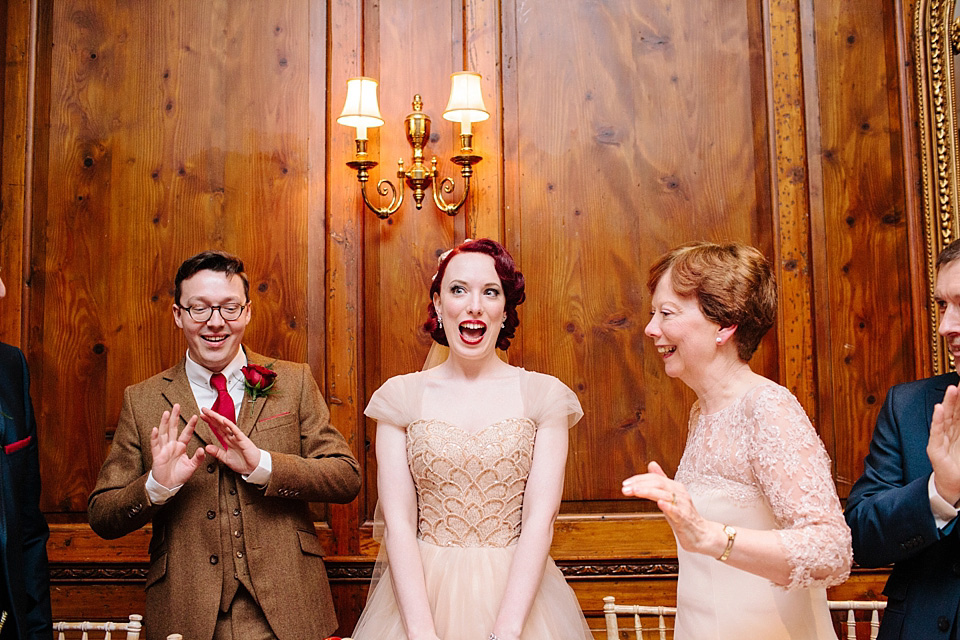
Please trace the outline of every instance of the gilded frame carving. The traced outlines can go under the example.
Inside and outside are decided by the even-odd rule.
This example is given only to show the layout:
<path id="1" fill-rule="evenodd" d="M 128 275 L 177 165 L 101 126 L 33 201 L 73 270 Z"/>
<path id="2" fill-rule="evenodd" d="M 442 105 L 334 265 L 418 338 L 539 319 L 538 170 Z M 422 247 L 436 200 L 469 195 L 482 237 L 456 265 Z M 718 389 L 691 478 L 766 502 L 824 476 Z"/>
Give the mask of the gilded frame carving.
<path id="1" fill-rule="evenodd" d="M 960 235 L 957 217 L 959 195 L 958 190 L 958 111 L 955 58 L 960 48 L 960 20 L 954 19 L 957 0 L 917 0 L 915 27 L 917 92 L 921 146 L 922 184 L 926 246 L 927 299 L 933 370 L 939 374 L 953 367 L 944 343 L 937 332 L 937 309 L 934 298 L 935 259 L 944 246 Z"/>

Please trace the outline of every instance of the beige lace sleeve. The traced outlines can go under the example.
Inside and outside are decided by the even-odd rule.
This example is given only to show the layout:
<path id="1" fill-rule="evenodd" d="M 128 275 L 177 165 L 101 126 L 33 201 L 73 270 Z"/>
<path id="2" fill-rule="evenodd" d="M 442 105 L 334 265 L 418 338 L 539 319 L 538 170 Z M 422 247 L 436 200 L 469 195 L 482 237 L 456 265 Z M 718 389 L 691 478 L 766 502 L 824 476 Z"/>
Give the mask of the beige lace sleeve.
<path id="1" fill-rule="evenodd" d="M 780 541 L 791 567 L 789 589 L 814 586 L 828 586 L 842 583 L 848 577 L 852 560 L 851 533 L 844 519 L 831 472 L 831 463 L 821 441 L 800 404 L 786 388 L 773 385 L 764 385 L 757 389 L 744 411 L 753 418 L 754 433 L 751 460 L 754 474 L 778 521 Z"/>

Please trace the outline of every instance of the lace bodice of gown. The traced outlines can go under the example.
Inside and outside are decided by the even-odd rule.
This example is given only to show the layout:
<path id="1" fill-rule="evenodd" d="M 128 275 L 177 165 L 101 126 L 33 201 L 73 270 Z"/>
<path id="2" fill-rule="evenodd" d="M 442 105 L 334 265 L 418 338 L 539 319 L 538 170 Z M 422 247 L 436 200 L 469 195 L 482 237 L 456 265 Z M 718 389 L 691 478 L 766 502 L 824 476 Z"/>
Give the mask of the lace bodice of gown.
<path id="1" fill-rule="evenodd" d="M 418 536 L 424 541 L 437 545 L 473 547 L 481 546 L 502 547 L 515 543 L 520 534 L 523 494 L 532 461 L 536 426 L 530 419 L 513 418 L 500 421 L 473 433 L 439 420 L 420 420 L 409 425 L 407 431 L 407 453 L 418 496 Z"/>
<path id="2" fill-rule="evenodd" d="M 697 402 L 691 410 L 687 444 L 675 477 L 694 495 L 721 495 L 728 501 L 745 508 L 765 501 L 776 521 L 777 531 L 791 567 L 790 588 L 834 585 L 846 580 L 852 557 L 850 532 L 844 520 L 832 477 L 830 461 L 820 439 L 796 398 L 785 388 L 772 383 L 763 383 L 750 390 L 728 407 L 709 415 L 702 415 Z"/>

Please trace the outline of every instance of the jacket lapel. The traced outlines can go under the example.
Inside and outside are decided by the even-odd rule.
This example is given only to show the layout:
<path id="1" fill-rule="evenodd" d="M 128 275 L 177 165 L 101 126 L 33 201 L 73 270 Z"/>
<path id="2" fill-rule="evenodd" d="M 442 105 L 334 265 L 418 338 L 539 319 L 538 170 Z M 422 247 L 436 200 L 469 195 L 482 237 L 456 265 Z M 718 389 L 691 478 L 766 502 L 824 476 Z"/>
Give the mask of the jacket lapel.
<path id="1" fill-rule="evenodd" d="M 174 404 L 180 404 L 180 425 L 178 431 L 182 431 L 190 417 L 194 415 L 201 416 L 200 410 L 197 404 L 186 373 L 185 360 L 181 360 L 179 364 L 164 373 L 164 379 L 168 382 L 162 393 L 170 410 Z M 195 428 L 195 434 L 205 445 L 218 442 L 205 420 L 199 419 Z"/>
<path id="2" fill-rule="evenodd" d="M 254 401 L 245 387 L 243 399 L 240 406 L 237 424 L 239 429 L 247 436 L 250 437 L 254 427 L 262 412 L 268 398 L 262 395 Z M 272 362 L 262 356 L 251 351 L 244 347 L 248 363 L 264 366 Z"/>

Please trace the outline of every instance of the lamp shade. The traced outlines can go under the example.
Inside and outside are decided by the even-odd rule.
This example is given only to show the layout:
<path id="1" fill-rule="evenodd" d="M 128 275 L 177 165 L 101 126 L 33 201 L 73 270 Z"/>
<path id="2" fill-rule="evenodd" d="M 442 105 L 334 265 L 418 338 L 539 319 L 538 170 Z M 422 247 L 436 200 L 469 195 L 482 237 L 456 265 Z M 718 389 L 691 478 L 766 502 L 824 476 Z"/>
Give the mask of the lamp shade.
<path id="1" fill-rule="evenodd" d="M 468 123 L 486 121 L 489 117 L 489 113 L 484 106 L 480 83 L 481 77 L 479 73 L 465 71 L 451 73 L 451 92 L 448 104 L 443 114 L 444 119 L 455 122 Z"/>
<path id="2" fill-rule="evenodd" d="M 384 125 L 379 109 L 377 98 L 377 81 L 368 77 L 355 77 L 347 80 L 347 94 L 343 110 L 336 121 L 340 124 L 364 129 Z"/>

